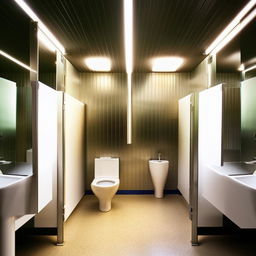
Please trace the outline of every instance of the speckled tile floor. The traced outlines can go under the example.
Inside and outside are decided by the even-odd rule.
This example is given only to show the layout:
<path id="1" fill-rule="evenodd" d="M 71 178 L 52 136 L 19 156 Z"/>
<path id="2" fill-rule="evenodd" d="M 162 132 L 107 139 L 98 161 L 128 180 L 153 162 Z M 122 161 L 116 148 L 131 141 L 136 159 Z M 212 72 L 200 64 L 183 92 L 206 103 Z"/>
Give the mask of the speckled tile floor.
<path id="1" fill-rule="evenodd" d="M 64 246 L 55 246 L 56 237 L 52 236 L 34 236 L 18 237 L 16 244 L 16 256 L 168 256 L 186 256 L 190 255 L 201 256 L 245 256 L 256 255 L 256 242 L 252 239 L 224 236 L 200 236 L 200 246 L 192 247 L 190 243 L 190 229 L 191 223 L 188 217 L 186 206 L 182 197 L 178 195 L 168 195 L 161 199 L 154 198 L 153 195 L 116 195 L 112 202 L 112 210 L 107 213 L 98 212 L 98 200 L 93 196 L 85 196 L 80 203 L 65 225 L 65 242 Z"/>

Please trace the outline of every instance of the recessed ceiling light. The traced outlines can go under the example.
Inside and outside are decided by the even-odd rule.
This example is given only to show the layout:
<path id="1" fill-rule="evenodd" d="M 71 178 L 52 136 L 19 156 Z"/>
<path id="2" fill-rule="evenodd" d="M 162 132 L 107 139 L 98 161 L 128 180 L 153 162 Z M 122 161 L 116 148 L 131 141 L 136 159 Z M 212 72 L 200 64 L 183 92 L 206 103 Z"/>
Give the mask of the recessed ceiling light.
<path id="1" fill-rule="evenodd" d="M 101 71 L 106 72 L 111 70 L 111 62 L 109 58 L 103 57 L 90 57 L 85 59 L 85 63 L 88 68 L 94 71 Z"/>
<path id="2" fill-rule="evenodd" d="M 160 58 L 155 58 L 152 63 L 152 71 L 155 72 L 173 72 L 177 70 L 183 63 L 184 61 L 182 58 L 178 57 L 162 57 Z"/>

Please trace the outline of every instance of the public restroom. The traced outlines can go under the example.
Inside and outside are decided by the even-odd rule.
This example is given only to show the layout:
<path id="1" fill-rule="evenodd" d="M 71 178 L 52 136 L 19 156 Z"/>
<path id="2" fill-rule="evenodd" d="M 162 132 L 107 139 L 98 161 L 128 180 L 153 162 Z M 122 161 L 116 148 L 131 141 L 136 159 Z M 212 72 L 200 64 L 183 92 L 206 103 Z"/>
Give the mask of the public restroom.
<path id="1" fill-rule="evenodd" d="M 5 0 L 0 5 L 0 241 L 0 256 L 86 255 L 146 255 L 254 255 L 256 250 L 254 239 L 256 232 L 256 107 L 255 103 L 256 89 L 256 0 L 215 1 L 205 0 L 80 0 L 76 1 L 62 0 Z"/>

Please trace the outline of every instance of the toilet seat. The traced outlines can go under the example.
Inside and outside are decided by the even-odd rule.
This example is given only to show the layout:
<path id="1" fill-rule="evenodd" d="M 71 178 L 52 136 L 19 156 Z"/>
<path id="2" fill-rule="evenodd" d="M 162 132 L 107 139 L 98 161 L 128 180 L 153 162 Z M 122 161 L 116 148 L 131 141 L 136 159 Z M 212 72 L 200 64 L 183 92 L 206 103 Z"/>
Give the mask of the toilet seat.
<path id="1" fill-rule="evenodd" d="M 100 187 L 113 187 L 120 184 L 118 183 L 120 182 L 118 178 L 104 177 L 100 177 L 102 178 L 95 178 L 92 183 L 93 186 Z"/>

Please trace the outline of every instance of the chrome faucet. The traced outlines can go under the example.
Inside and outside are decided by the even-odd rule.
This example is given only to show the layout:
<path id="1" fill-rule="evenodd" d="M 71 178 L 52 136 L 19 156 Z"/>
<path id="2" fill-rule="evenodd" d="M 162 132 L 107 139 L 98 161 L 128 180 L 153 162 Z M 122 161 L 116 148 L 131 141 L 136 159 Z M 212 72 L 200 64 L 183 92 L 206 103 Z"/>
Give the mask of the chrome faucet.
<path id="1" fill-rule="evenodd" d="M 161 152 L 158 152 L 158 161 L 161 161 Z"/>
<path id="2" fill-rule="evenodd" d="M 11 161 L 1 160 L 0 161 L 0 165 L 7 165 L 13 163 Z"/>
<path id="3" fill-rule="evenodd" d="M 253 160 L 249 161 L 246 161 L 243 163 L 247 164 L 252 165 L 256 164 L 256 157 L 253 157 Z"/>

